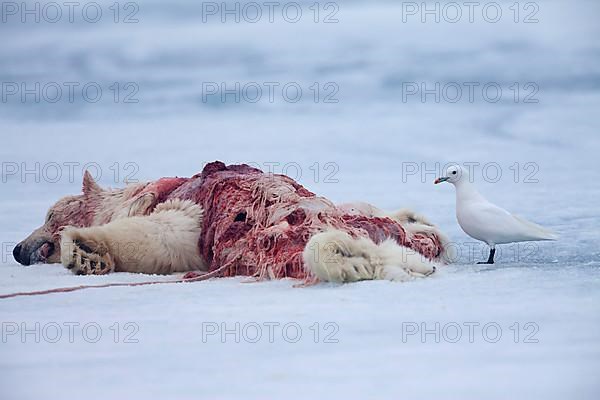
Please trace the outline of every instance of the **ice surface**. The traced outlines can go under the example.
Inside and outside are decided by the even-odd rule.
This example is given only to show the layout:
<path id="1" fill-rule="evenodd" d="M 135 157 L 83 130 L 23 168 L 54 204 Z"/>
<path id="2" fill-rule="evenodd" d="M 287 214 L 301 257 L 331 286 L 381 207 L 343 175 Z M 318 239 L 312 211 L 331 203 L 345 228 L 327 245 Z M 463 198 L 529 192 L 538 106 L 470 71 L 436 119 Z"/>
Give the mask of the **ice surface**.
<path id="1" fill-rule="evenodd" d="M 102 169 L 101 184 L 118 187 L 126 177 L 142 180 L 196 174 L 206 161 L 251 162 L 280 173 L 285 164 L 300 166 L 287 172 L 311 190 L 338 202 L 364 200 L 386 209 L 410 207 L 427 216 L 447 232 L 460 250 L 460 259 L 431 278 L 402 284 L 380 282 L 293 288 L 293 281 L 246 283 L 244 278 L 144 287 L 98 289 L 1 301 L 0 394 L 4 399 L 55 398 L 346 398 L 598 398 L 600 358 L 600 215 L 597 159 L 600 149 L 600 30 L 597 1 L 539 1 L 538 24 L 491 23 L 420 23 L 417 17 L 402 24 L 401 2 L 340 2 L 339 24 L 297 23 L 203 24 L 195 2 L 140 2 L 139 24 L 2 24 L 0 30 L 6 39 L 0 49 L 1 81 L 96 81 L 106 88 L 115 81 L 139 83 L 138 104 L 81 101 L 35 104 L 12 99 L 0 105 L 2 179 L 0 202 L 1 259 L 0 293 L 99 283 L 171 278 L 123 274 L 99 277 L 74 277 L 59 265 L 17 266 L 11 255 L 12 247 L 42 223 L 48 207 L 62 195 L 79 193 L 83 163 L 94 162 Z M 455 221 L 453 187 L 432 185 L 437 172 L 449 162 L 479 162 L 475 175 L 477 186 L 490 201 L 560 233 L 559 242 L 500 246 L 495 266 L 473 265 L 487 256 L 487 249 L 466 236 Z M 338 104 L 314 103 L 308 95 L 297 103 L 202 102 L 202 82 L 298 82 L 305 90 L 315 82 L 335 82 L 339 85 Z M 499 102 L 402 101 L 402 82 L 498 82 L 506 92 Z M 534 81 L 539 87 L 538 104 L 514 103 L 509 85 Z M 248 337 L 257 323 L 264 335 L 257 341 L 203 334 L 215 326 L 234 329 L 237 322 Z M 485 182 L 482 165 L 496 162 L 503 170 L 498 182 Z M 63 175 L 55 184 L 49 181 L 54 175 L 48 163 L 59 163 Z M 85 323 L 96 323 L 103 336 L 93 344 L 94 326 L 83 333 Z M 40 344 L 21 328 L 34 329 L 40 323 Z M 51 344 L 53 322 L 61 326 L 61 339 Z M 425 336 L 408 334 L 415 327 L 434 330 Z M 277 323 L 272 344 L 268 338 L 268 323 Z M 40 162 L 40 172 L 22 176 L 23 169 L 33 169 Z M 303 336 L 293 344 L 294 326 L 300 328 Z M 68 322 L 79 323 L 69 341 Z M 281 329 L 287 323 L 295 324 L 284 338 Z M 463 335 L 453 344 L 455 323 Z M 468 324 L 478 323 L 470 342 Z M 69 180 L 67 162 L 77 163 Z M 497 326 L 503 335 L 491 344 Z M 536 182 L 525 183 L 531 171 Z M 513 2 L 499 2 L 507 10 Z M 416 165 L 416 175 L 405 174 Z"/>

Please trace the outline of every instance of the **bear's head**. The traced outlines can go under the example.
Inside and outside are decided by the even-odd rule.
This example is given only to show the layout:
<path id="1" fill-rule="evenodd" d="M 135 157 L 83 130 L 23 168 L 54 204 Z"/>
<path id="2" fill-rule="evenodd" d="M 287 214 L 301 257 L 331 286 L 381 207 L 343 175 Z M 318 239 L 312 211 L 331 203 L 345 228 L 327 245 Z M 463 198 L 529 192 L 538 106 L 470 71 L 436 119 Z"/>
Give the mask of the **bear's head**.
<path id="1" fill-rule="evenodd" d="M 102 190 L 86 170 L 83 180 L 83 195 L 68 196 L 61 199 L 52 206 L 47 212 L 44 224 L 35 230 L 25 239 L 15 246 L 13 253 L 15 260 L 24 265 L 29 265 L 37 263 L 60 263 L 60 233 L 64 227 L 69 226 L 81 227 L 90 226 L 94 210 L 94 204 L 98 204 L 96 200 Z"/>

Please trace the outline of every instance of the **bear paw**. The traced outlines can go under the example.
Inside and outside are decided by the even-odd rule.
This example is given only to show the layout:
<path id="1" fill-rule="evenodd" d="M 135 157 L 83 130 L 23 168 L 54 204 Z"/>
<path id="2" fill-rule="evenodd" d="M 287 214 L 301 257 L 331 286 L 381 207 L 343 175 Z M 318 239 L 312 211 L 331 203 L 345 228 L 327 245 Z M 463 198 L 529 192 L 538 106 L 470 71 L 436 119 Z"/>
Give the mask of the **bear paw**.
<path id="1" fill-rule="evenodd" d="M 114 271 L 115 267 L 115 262 L 109 252 L 94 252 L 89 246 L 78 240 L 73 240 L 73 247 L 70 253 L 70 260 L 66 263 L 66 267 L 72 271 L 75 275 L 103 275 Z"/>

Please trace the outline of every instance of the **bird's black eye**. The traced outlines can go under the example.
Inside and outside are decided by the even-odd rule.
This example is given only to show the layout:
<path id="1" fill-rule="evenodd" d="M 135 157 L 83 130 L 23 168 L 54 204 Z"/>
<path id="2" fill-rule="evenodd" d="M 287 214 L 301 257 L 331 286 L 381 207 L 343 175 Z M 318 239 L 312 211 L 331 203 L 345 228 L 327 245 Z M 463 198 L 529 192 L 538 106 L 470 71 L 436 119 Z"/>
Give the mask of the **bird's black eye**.
<path id="1" fill-rule="evenodd" d="M 453 171 L 452 174 L 455 175 L 457 174 L 457 171 Z"/>

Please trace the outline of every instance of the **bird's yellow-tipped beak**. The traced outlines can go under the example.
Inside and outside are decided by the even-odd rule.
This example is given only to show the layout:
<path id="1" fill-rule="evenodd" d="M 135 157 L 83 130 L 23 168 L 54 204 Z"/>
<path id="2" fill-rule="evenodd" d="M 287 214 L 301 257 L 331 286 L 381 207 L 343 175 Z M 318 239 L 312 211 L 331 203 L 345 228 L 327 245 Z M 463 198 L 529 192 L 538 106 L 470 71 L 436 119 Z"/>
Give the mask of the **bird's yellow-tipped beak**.
<path id="1" fill-rule="evenodd" d="M 446 181 L 450 178 L 447 177 L 441 177 L 437 178 L 434 182 L 434 184 L 438 184 Z"/>

